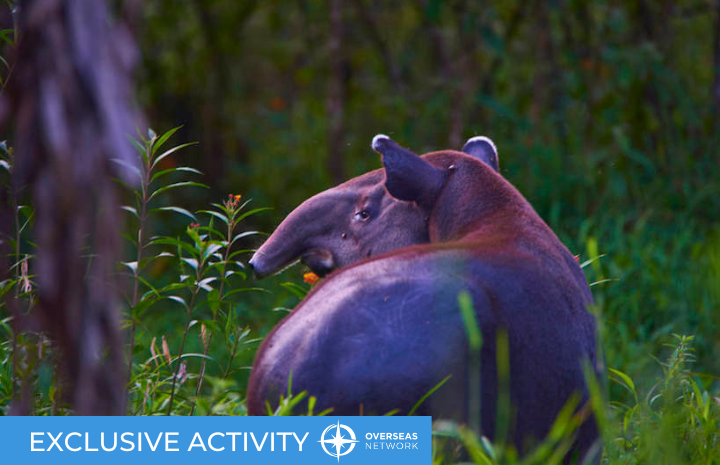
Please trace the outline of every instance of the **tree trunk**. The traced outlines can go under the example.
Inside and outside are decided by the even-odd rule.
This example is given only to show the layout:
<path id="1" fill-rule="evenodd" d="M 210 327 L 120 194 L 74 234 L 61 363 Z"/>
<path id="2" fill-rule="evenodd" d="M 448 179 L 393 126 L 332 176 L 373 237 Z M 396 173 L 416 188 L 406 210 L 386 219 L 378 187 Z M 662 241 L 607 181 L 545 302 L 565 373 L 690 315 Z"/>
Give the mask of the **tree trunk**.
<path id="1" fill-rule="evenodd" d="M 38 302 L 30 317 L 37 318 L 60 352 L 75 415 L 116 415 L 125 413 L 124 364 L 119 322 L 120 309 L 113 280 L 119 242 L 119 202 L 115 192 L 113 177 L 135 182 L 130 171 L 119 166 L 136 166 L 137 156 L 127 138 L 134 133 L 138 120 L 129 105 L 131 89 L 130 73 L 136 58 L 136 50 L 128 29 L 112 23 L 104 1 L 28 0 L 21 4 L 19 26 L 21 33 L 14 73 L 0 103 L 16 121 L 14 181 L 17 186 L 30 185 L 34 203 L 37 258 L 34 262 Z"/>

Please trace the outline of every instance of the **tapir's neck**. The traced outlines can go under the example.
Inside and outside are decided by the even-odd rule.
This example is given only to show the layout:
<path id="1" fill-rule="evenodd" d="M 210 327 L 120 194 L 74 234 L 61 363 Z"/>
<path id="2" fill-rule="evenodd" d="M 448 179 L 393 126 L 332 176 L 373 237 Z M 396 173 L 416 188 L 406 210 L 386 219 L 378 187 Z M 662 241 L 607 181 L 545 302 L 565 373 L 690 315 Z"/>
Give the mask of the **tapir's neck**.
<path id="1" fill-rule="evenodd" d="M 430 217 L 430 243 L 457 241 L 475 241 L 485 237 L 502 235 L 510 239 L 516 237 L 523 231 L 532 231 L 536 233 L 554 235 L 526 200 L 510 183 L 489 168 L 478 166 L 474 163 L 460 163 L 445 186 Z"/>

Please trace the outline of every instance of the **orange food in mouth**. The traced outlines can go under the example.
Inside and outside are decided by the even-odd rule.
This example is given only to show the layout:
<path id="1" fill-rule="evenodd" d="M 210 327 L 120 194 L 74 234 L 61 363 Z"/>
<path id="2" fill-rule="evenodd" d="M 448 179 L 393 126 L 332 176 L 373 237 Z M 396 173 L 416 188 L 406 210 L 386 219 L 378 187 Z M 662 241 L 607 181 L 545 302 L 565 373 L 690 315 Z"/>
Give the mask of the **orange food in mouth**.
<path id="1" fill-rule="evenodd" d="M 320 279 L 318 275 L 312 272 L 308 272 L 303 275 L 303 279 L 305 283 L 310 284 L 311 286 L 316 284 L 319 280 Z"/>

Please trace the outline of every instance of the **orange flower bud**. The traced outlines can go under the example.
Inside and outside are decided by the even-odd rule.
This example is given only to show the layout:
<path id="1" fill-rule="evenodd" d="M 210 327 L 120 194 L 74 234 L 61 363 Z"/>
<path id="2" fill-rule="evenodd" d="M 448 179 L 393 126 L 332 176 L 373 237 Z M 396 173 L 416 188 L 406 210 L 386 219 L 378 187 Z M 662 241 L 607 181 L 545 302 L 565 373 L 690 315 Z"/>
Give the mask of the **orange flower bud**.
<path id="1" fill-rule="evenodd" d="M 319 280 L 319 276 L 312 272 L 308 272 L 303 275 L 303 279 L 305 283 L 309 284 L 312 286 L 316 284 Z"/>

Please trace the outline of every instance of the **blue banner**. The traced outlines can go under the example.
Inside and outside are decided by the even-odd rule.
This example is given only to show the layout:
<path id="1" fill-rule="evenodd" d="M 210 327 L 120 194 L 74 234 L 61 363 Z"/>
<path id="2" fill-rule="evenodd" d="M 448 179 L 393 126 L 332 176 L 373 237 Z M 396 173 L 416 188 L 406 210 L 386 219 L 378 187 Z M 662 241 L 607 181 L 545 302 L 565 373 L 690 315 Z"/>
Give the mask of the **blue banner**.
<path id="1" fill-rule="evenodd" d="M 232 460 L 224 463 L 263 464 L 369 464 L 374 465 L 408 463 L 419 465 L 431 463 L 431 417 L 0 417 L 0 445 L 7 463 L 37 463 L 49 461 L 54 464 L 151 464 L 156 465 L 171 460 L 173 464 L 202 464 L 204 460 Z"/>

